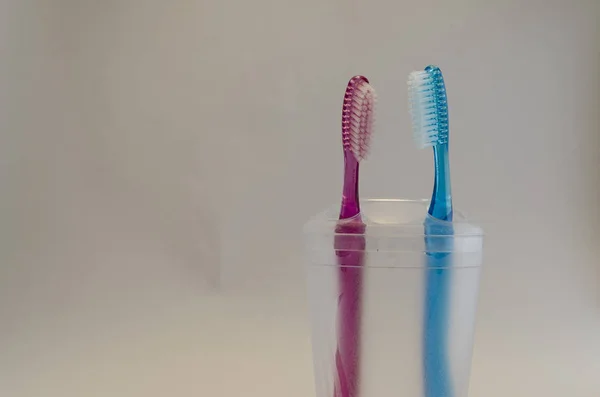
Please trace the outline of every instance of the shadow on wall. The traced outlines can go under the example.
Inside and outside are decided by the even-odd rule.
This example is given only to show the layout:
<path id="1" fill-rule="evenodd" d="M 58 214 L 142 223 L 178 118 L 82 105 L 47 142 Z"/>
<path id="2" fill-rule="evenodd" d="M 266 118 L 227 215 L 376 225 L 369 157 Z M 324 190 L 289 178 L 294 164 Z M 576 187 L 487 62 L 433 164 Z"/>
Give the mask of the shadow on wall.
<path id="1" fill-rule="evenodd" d="M 137 267 L 146 277 L 161 281 L 164 289 L 187 286 L 191 291 L 220 287 L 220 236 L 218 213 L 209 194 L 218 190 L 218 178 L 210 173 L 212 160 L 220 154 L 211 143 L 206 125 L 211 115 L 204 110 L 205 76 L 197 76 L 205 60 L 189 49 L 196 45 L 195 22 L 201 15 L 191 2 L 188 8 L 171 8 L 160 2 L 139 7 L 128 4 L 97 4 L 92 9 L 73 4 L 69 16 L 64 41 L 71 44 L 65 50 L 74 50 L 69 65 L 73 70 L 72 107 L 78 109 L 75 131 L 88 131 L 84 136 L 69 137 L 82 142 L 78 168 L 83 170 L 81 176 L 99 196 L 85 198 L 100 207 L 112 221 L 103 226 L 112 233 L 109 238 L 123 247 L 114 254 L 121 263 L 127 254 L 146 264 Z M 129 241 L 116 242 L 116 234 Z"/>
<path id="2" fill-rule="evenodd" d="M 590 173 L 589 178 L 584 178 L 590 181 L 589 185 L 590 189 L 589 193 L 590 197 L 591 208 L 593 208 L 594 214 L 592 219 L 593 229 L 591 234 L 594 238 L 600 235 L 600 209 L 598 205 L 600 201 L 600 112 L 597 111 L 600 109 L 600 58 L 597 65 L 595 97 L 593 102 L 595 105 L 593 111 L 595 117 L 593 130 L 597 133 L 588 134 L 589 143 L 592 150 L 589 161 L 585 168 Z M 600 245 L 595 241 L 589 246 L 596 250 L 592 254 L 595 259 L 596 271 L 595 295 L 597 308 L 600 310 L 600 259 Z M 597 45 L 600 46 L 600 40 Z"/>
<path id="3" fill-rule="evenodd" d="M 594 88 L 589 90 L 591 95 L 586 101 L 589 105 L 580 115 L 589 117 L 589 123 L 584 124 L 587 130 L 582 139 L 578 148 L 580 167 L 583 174 L 579 176 L 581 193 L 583 205 L 578 211 L 580 225 L 584 225 L 585 231 L 579 235 L 584 236 L 581 242 L 580 250 L 587 251 L 587 257 L 592 269 L 592 276 L 589 281 L 591 296 L 596 307 L 600 310 L 600 259 L 600 247 L 596 237 L 600 235 L 600 189 L 600 115 L 598 111 L 600 107 L 600 58 L 597 58 L 597 62 L 588 66 L 590 71 L 590 78 Z M 596 48 L 600 45 L 598 41 Z"/>
<path id="4" fill-rule="evenodd" d="M 126 226 L 137 241 L 134 249 L 147 251 L 138 254 L 151 260 L 156 255 L 161 263 L 161 273 L 175 284 L 193 291 L 215 290 L 220 288 L 220 267 L 221 259 L 220 236 L 217 215 L 210 204 L 185 186 L 171 183 L 159 183 L 155 182 L 150 186 L 140 186 L 127 192 L 122 201 L 122 212 L 127 214 Z"/>
<path id="5" fill-rule="evenodd" d="M 220 239 L 216 216 L 209 206 L 202 206 L 194 202 L 168 211 L 162 216 L 158 217 L 158 223 L 157 227 L 167 258 L 172 258 L 174 264 L 179 265 L 182 277 L 191 278 L 194 285 L 197 281 L 204 280 L 204 284 L 210 289 L 214 290 L 220 288 Z"/>

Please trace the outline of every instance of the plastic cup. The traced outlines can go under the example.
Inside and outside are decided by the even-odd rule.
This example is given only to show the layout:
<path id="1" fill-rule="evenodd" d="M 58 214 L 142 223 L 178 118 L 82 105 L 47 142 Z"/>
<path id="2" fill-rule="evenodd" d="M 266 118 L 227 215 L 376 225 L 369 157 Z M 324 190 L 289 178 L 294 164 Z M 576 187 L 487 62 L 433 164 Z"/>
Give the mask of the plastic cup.
<path id="1" fill-rule="evenodd" d="M 480 228 L 467 222 L 459 212 L 455 211 L 453 222 L 438 221 L 427 215 L 428 200 L 373 199 L 361 201 L 361 219 L 339 222 L 337 205 L 312 218 L 305 226 L 309 302 L 310 306 L 316 397 L 467 397 L 482 256 L 483 233 Z"/>

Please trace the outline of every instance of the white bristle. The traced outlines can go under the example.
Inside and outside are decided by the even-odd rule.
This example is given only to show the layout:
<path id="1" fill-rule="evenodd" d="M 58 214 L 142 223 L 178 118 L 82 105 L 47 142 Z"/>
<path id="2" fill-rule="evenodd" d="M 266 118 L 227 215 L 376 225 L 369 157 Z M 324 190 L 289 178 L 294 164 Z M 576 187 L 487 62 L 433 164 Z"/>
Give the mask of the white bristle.
<path id="1" fill-rule="evenodd" d="M 434 96 L 435 94 L 433 87 L 433 80 L 429 72 L 423 71 L 417 71 L 410 73 L 408 81 L 409 99 L 409 109 L 411 114 L 413 130 L 413 135 L 416 145 L 420 148 L 424 148 L 435 145 L 438 141 L 438 131 L 436 105 Z"/>
<path id="2" fill-rule="evenodd" d="M 367 157 L 369 150 L 370 142 L 374 121 L 374 107 L 376 100 L 376 95 L 372 86 L 362 80 L 356 87 L 351 102 L 351 115 L 349 119 L 349 137 L 350 141 L 349 148 L 359 162 Z"/>

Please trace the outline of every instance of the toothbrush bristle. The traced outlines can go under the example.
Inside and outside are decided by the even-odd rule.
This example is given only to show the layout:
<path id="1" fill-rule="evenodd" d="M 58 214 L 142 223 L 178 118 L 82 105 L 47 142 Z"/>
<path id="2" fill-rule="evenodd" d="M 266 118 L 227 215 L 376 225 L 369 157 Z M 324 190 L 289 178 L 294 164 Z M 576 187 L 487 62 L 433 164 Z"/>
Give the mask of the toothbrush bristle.
<path id="1" fill-rule="evenodd" d="M 444 81 L 441 71 L 437 66 L 427 66 L 424 71 L 417 71 L 410 73 L 408 81 L 409 99 L 409 107 L 412 119 L 413 133 L 414 140 L 418 147 L 422 148 L 444 144 L 448 142 L 449 129 L 447 99 Z"/>
<path id="2" fill-rule="evenodd" d="M 362 76 L 355 76 L 349 81 L 344 98 L 342 113 L 342 135 L 344 150 L 351 152 L 358 162 L 367 157 L 374 123 L 374 109 L 376 98 L 375 91 L 366 78 Z"/>

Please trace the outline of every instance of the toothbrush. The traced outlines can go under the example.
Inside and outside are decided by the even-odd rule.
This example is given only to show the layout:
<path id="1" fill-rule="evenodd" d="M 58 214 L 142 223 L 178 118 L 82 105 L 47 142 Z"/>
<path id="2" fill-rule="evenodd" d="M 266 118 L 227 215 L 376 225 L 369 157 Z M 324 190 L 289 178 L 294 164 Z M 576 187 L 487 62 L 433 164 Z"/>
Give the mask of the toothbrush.
<path id="1" fill-rule="evenodd" d="M 365 243 L 364 232 L 366 227 L 361 218 L 358 187 L 359 179 L 359 163 L 367 156 L 372 132 L 375 93 L 368 80 L 362 76 L 354 76 L 349 82 L 345 93 L 342 111 L 342 137 L 344 153 L 344 180 L 341 206 L 334 247 L 338 258 L 340 294 L 338 300 L 338 344 L 336 354 L 336 375 L 334 387 L 334 397 L 357 397 L 359 388 L 359 365 L 362 275 Z"/>
<path id="2" fill-rule="evenodd" d="M 435 172 L 433 192 L 428 211 L 429 216 L 425 222 L 425 239 L 427 255 L 426 288 L 423 348 L 423 364 L 425 397 L 453 397 L 453 388 L 449 366 L 447 333 L 449 328 L 448 315 L 451 259 L 445 249 L 440 249 L 440 242 L 449 239 L 439 235 L 453 234 L 450 224 L 439 223 L 439 221 L 451 222 L 453 215 L 449 163 L 449 127 L 446 91 L 443 77 L 439 67 L 430 65 L 423 70 L 410 73 L 408 83 L 414 139 L 420 148 L 433 147 Z"/>

